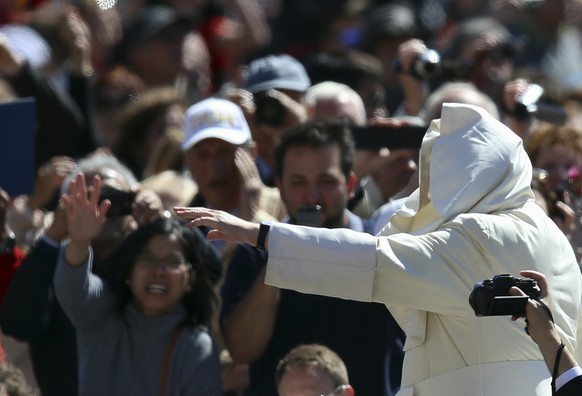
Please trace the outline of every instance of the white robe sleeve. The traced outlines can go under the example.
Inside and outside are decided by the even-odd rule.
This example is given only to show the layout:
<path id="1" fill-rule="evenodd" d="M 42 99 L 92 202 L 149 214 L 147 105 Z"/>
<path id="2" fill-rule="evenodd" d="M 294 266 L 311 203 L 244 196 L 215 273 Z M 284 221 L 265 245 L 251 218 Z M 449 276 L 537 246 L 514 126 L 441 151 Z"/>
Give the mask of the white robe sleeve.
<path id="1" fill-rule="evenodd" d="M 476 248 L 470 240 L 459 232 L 444 230 L 420 236 L 412 236 L 408 234 L 399 234 L 388 237 L 382 236 L 377 237 L 344 229 L 318 229 L 277 224 L 271 230 L 269 237 L 269 260 L 267 268 L 266 283 L 278 287 L 309 293 L 362 301 L 372 301 L 426 311 L 454 314 L 469 310 L 468 297 L 472 287 L 484 274 L 491 272 L 488 264 L 482 265 L 484 271 L 476 271 Z"/>

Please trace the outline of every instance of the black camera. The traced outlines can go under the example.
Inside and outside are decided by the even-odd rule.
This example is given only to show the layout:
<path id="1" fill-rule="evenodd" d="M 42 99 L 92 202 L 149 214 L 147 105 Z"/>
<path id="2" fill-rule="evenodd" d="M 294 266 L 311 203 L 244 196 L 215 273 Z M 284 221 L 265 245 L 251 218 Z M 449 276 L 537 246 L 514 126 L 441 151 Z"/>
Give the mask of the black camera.
<path id="1" fill-rule="evenodd" d="M 529 298 L 539 298 L 540 291 L 535 280 L 517 278 L 507 274 L 496 275 L 491 279 L 476 283 L 469 297 L 469 302 L 474 311 L 477 316 L 492 316 L 517 315 L 521 316 L 525 315 L 525 310 L 526 304 Z M 518 287 L 528 295 L 526 296 L 514 296 L 509 293 L 509 289 L 513 286 Z"/>
<path id="2" fill-rule="evenodd" d="M 281 127 L 284 122 L 287 110 L 282 103 L 268 91 L 254 93 L 255 111 L 255 119 L 258 124 L 263 124 L 274 127 Z"/>
<path id="3" fill-rule="evenodd" d="M 473 71 L 473 64 L 462 60 L 443 59 L 438 52 L 432 49 L 427 49 L 418 55 L 413 62 L 410 72 L 411 75 L 421 80 L 429 80 L 439 78 L 447 80 L 458 80 L 456 79 L 466 80 L 470 78 Z M 397 73 L 402 72 L 402 67 L 397 57 L 394 61 L 393 69 Z"/>
<path id="4" fill-rule="evenodd" d="M 102 191 L 99 198 L 99 202 L 107 199 L 112 203 L 107 213 L 107 217 L 118 217 L 128 215 L 132 213 L 133 209 L 133 203 L 135 199 L 136 192 L 132 191 L 125 191 L 109 188 Z"/>
<path id="5" fill-rule="evenodd" d="M 561 106 L 545 102 L 540 100 L 544 93 L 544 89 L 539 84 L 529 84 L 525 91 L 516 99 L 516 107 L 513 116 L 522 121 L 529 119 L 531 117 L 547 122 L 559 125 L 563 125 L 567 119 L 567 114 L 565 109 Z"/>

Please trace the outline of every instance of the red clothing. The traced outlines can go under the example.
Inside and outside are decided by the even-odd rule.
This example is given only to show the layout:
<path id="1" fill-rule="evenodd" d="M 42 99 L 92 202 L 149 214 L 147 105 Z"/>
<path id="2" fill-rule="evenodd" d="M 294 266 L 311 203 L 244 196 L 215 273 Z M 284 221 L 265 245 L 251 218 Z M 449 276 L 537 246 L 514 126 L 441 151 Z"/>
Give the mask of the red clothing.
<path id="1" fill-rule="evenodd" d="M 221 15 L 217 15 L 206 21 L 204 23 L 200 28 L 200 32 L 207 46 L 210 56 L 212 79 L 212 91 L 217 90 L 227 77 L 226 75 L 228 71 L 233 69 L 233 64 L 234 60 L 232 55 L 217 43 L 218 39 L 226 25 L 233 22 L 228 17 Z"/>
<path id="2" fill-rule="evenodd" d="M 23 260 L 25 256 L 24 252 L 15 246 L 10 254 L 0 254 L 0 308 L 2 305 L 4 295 L 13 276 Z M 0 343 L 0 363 L 5 362 L 5 357 L 1 342 Z"/>

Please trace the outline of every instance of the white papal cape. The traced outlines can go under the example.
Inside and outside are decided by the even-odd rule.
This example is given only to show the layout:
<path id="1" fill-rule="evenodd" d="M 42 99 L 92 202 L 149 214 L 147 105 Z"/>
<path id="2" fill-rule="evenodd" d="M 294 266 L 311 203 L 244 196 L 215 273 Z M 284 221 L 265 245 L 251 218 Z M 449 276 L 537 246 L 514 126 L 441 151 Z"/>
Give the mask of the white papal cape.
<path id="1" fill-rule="evenodd" d="M 304 292 L 386 304 L 407 335 L 401 396 L 517 396 L 550 395 L 550 375 L 537 346 L 525 332 L 523 320 L 514 322 L 508 317 L 476 317 L 468 302 L 468 297 L 475 283 L 501 273 L 518 276 L 521 269 L 533 269 L 546 274 L 552 295 L 549 305 L 563 340 L 570 350 L 577 348 L 576 335 L 582 295 L 581 275 L 574 254 L 566 237 L 534 202 L 530 187 L 532 169 L 520 138 L 480 107 L 457 104 L 444 104 L 441 119 L 432 122 L 422 144 L 420 166 L 420 185 L 377 237 L 342 229 L 329 230 L 279 224 L 272 225 L 268 240 L 269 257 L 266 280 L 267 284 Z"/>

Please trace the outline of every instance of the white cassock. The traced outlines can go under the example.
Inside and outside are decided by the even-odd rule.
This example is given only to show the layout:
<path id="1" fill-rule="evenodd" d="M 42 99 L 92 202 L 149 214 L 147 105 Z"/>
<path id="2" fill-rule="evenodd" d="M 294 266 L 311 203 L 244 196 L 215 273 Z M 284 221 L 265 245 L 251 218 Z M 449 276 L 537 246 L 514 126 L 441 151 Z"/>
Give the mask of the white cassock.
<path id="1" fill-rule="evenodd" d="M 269 255 L 266 284 L 303 292 L 386 304 L 407 335 L 401 391 L 398 396 L 514 396 L 551 395 L 550 375 L 537 346 L 525 332 L 523 319 L 513 322 L 510 317 L 476 317 L 468 302 L 468 297 L 476 282 L 504 273 L 518 276 L 521 269 L 533 269 L 546 274 L 552 295 L 549 305 L 564 343 L 572 352 L 576 349 L 577 325 L 582 301 L 582 277 L 571 246 L 563 234 L 534 201 L 531 189 L 532 167 L 519 137 L 484 110 L 475 106 L 444 103 L 441 119 L 432 122 L 422 144 L 420 160 L 420 188 L 412 194 L 376 237 L 343 229 L 318 229 L 274 223 L 269 234 Z"/>

